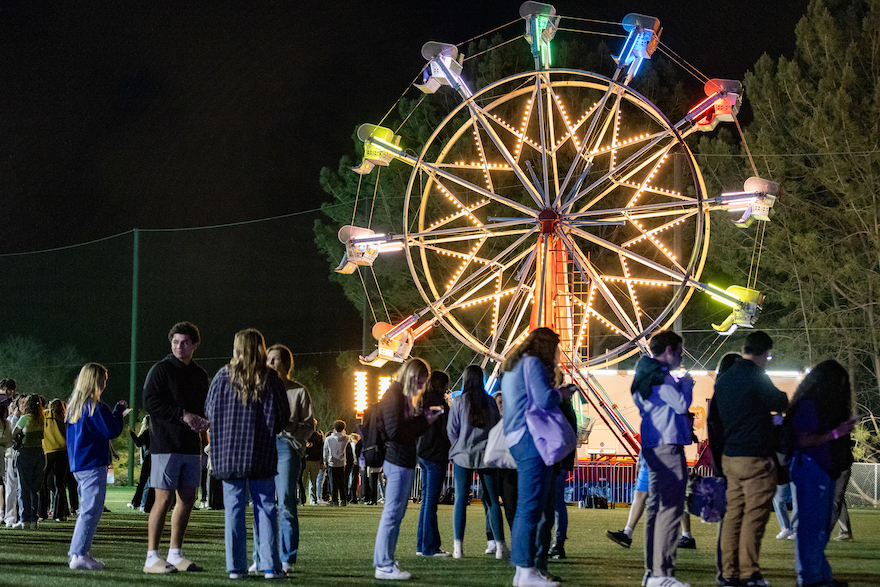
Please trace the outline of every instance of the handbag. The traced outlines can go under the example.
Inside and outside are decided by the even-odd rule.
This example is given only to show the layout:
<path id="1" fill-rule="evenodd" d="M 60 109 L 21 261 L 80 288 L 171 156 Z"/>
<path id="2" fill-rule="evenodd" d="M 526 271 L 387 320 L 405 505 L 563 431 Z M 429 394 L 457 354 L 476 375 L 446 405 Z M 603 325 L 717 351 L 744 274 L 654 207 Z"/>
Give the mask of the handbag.
<path id="1" fill-rule="evenodd" d="M 688 513 L 701 518 L 704 522 L 712 523 L 721 521 L 726 511 L 726 479 L 722 477 L 705 477 L 692 473 L 689 477 L 686 494 L 686 504 Z"/>
<path id="2" fill-rule="evenodd" d="M 487 466 L 491 468 L 512 469 L 516 469 L 516 463 L 511 453 L 507 444 L 503 429 L 503 418 L 490 430 L 486 444 L 484 456 L 484 461 Z"/>
<path id="3" fill-rule="evenodd" d="M 535 405 L 528 382 L 530 381 L 529 372 L 530 360 L 525 365 L 525 383 L 530 406 L 526 412 L 526 423 L 535 445 L 545 465 L 552 466 L 577 448 L 577 437 L 573 428 L 562 413 L 558 406 L 548 410 Z"/>

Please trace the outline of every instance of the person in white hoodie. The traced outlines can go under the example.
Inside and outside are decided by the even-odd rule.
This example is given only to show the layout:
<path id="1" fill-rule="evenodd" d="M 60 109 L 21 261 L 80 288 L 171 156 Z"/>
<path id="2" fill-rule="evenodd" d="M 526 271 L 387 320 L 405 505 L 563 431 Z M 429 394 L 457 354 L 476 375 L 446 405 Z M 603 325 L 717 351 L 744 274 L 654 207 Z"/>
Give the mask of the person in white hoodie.
<path id="1" fill-rule="evenodd" d="M 670 372 L 680 365 L 683 351 L 682 338 L 672 331 L 664 330 L 650 338 L 649 347 L 653 357 L 644 356 L 639 359 L 631 389 L 634 401 L 640 412 L 642 452 L 648 469 L 649 485 L 645 525 L 646 535 L 645 545 L 646 587 L 688 587 L 674 577 L 679 525 L 683 513 L 688 472 L 683 447 L 691 443 L 691 426 L 688 414 L 692 399 L 693 381 L 689 374 L 678 376 Z"/>
<path id="2" fill-rule="evenodd" d="M 334 432 L 325 438 L 323 456 L 325 464 L 330 472 L 330 487 L 331 499 L 328 505 L 335 506 L 342 505 L 347 506 L 347 495 L 344 471 L 346 463 L 346 447 L 349 441 L 348 437 L 345 433 L 346 423 L 338 419 L 334 425 Z"/>

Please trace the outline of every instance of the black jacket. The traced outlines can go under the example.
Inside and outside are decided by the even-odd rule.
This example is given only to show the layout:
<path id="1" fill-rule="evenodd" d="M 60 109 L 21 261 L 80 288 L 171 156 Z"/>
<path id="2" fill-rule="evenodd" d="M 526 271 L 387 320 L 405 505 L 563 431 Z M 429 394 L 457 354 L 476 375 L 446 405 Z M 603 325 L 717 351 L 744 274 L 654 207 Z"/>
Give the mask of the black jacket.
<path id="1" fill-rule="evenodd" d="M 430 424 L 424 434 L 419 437 L 417 444 L 417 454 L 418 458 L 440 463 L 446 463 L 449 459 L 449 452 L 451 445 L 446 432 L 448 417 L 448 407 L 444 396 L 437 392 L 430 393 L 426 391 L 420 403 L 424 410 L 432 406 L 444 406 L 444 411 L 434 423 Z"/>
<path id="2" fill-rule="evenodd" d="M 185 411 L 204 417 L 204 409 L 209 387 L 208 373 L 193 361 L 186 365 L 170 354 L 153 366 L 148 373 L 143 387 L 143 404 L 150 417 L 151 454 L 164 454 L 173 453 L 197 455 L 201 454 L 201 443 L 199 434 L 191 429 L 182 419 Z"/>
<path id="3" fill-rule="evenodd" d="M 713 455 L 718 454 L 715 449 L 720 443 L 724 456 L 737 457 L 774 457 L 777 448 L 771 412 L 784 412 L 788 405 L 788 399 L 785 393 L 777 389 L 763 370 L 750 360 L 740 358 L 715 382 L 715 391 L 710 408 L 710 416 L 714 421 L 713 429 L 720 429 L 723 435 L 723 441 L 711 440 Z"/>
<path id="4" fill-rule="evenodd" d="M 425 433 L 428 427 L 427 419 L 414 408 L 411 410 L 412 418 L 405 419 L 405 404 L 410 400 L 403 395 L 403 385 L 399 382 L 392 382 L 379 404 L 383 428 L 386 436 L 386 450 L 385 461 L 401 467 L 415 469 L 417 462 L 416 444 L 418 437 Z"/>

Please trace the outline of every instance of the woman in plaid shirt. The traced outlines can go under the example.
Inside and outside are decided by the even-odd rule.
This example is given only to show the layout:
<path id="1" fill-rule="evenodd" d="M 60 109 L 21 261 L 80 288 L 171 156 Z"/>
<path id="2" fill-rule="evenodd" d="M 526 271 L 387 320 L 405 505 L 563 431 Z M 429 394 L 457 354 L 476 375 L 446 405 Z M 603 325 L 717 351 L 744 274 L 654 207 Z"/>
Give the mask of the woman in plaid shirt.
<path id="1" fill-rule="evenodd" d="M 205 406 L 205 412 L 210 424 L 213 475 L 222 480 L 225 509 L 226 566 L 231 579 L 247 578 L 247 561 L 245 517 L 248 487 L 254 506 L 255 526 L 260 546 L 260 569 L 264 570 L 266 578 L 278 578 L 284 576 L 279 555 L 277 509 L 274 480 L 278 459 L 275 437 L 288 421 L 290 416 L 285 387 L 275 371 L 267 367 L 267 352 L 262 334 L 254 329 L 245 329 L 235 335 L 232 361 L 218 372 L 212 381 Z"/>

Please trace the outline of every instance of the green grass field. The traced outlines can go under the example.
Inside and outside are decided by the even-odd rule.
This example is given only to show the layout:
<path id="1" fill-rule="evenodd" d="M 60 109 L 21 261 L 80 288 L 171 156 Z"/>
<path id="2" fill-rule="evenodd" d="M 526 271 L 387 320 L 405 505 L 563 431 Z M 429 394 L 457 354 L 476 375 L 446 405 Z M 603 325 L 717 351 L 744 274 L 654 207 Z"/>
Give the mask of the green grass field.
<path id="1" fill-rule="evenodd" d="M 112 512 L 103 515 L 92 553 L 108 565 L 104 572 L 69 571 L 66 554 L 74 523 L 45 522 L 38 531 L 0 530 L 0 584 L 39 587 L 160 584 L 199 585 L 231 584 L 225 573 L 222 511 L 194 511 L 185 543 L 185 555 L 206 567 L 206 573 L 164 576 L 144 575 L 141 571 L 146 551 L 146 516 L 124 506 L 134 491 L 128 488 L 110 488 L 107 503 Z M 304 585 L 358 586 L 376 584 L 371 567 L 373 544 L 382 507 L 353 505 L 346 508 L 307 507 L 300 509 L 301 542 L 298 565 L 289 581 Z M 569 541 L 565 544 L 569 559 L 551 562 L 550 571 L 562 577 L 565 585 L 610 586 L 638 586 L 643 572 L 643 538 L 637 529 L 632 549 L 624 549 L 604 538 L 605 529 L 619 529 L 624 526 L 629 509 L 593 510 L 570 507 Z M 397 554 L 401 567 L 414 573 L 410 585 L 463 586 L 510 585 L 514 570 L 505 563 L 483 554 L 485 546 L 484 517 L 480 504 L 471 505 L 464 547 L 465 559 L 415 557 L 418 505 L 410 504 L 401 532 Z M 856 541 L 846 543 L 830 542 L 827 552 L 836 576 L 860 587 L 880 586 L 880 511 L 851 511 Z M 678 552 L 678 578 L 695 586 L 714 586 L 714 550 L 716 525 L 696 523 L 693 528 L 699 549 Z M 771 515 L 762 555 L 763 572 L 774 587 L 794 585 L 793 556 L 794 542 L 774 539 L 778 526 Z M 452 550 L 452 506 L 440 506 L 440 523 L 445 549 Z M 160 553 L 167 552 L 167 536 Z"/>

